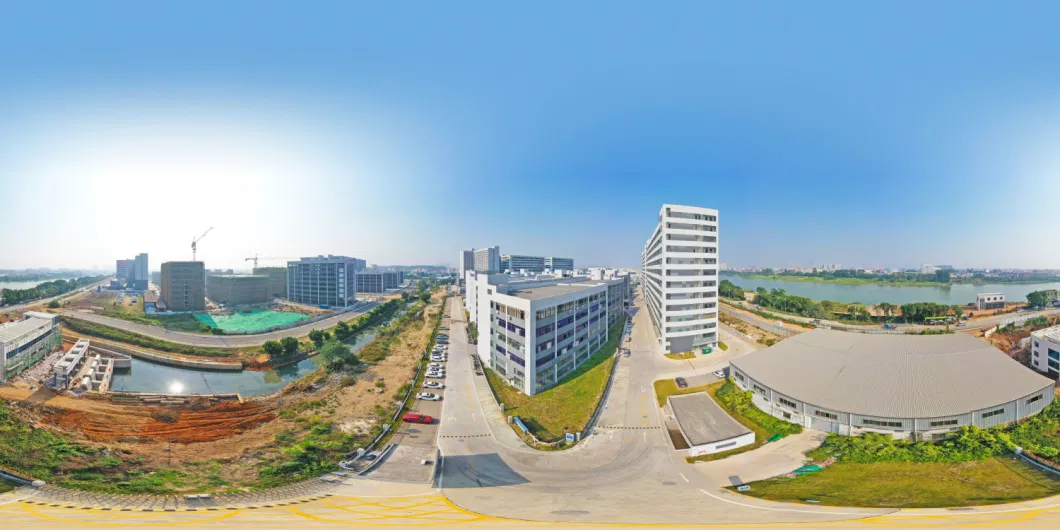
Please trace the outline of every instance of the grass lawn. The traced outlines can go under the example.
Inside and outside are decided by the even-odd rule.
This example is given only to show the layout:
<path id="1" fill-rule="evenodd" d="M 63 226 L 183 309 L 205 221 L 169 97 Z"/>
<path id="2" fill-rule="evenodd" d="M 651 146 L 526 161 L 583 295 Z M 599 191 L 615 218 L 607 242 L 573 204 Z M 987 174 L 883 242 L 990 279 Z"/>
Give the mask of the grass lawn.
<path id="1" fill-rule="evenodd" d="M 751 483 L 751 489 L 743 494 L 776 501 L 802 502 L 808 499 L 835 506 L 933 508 L 1006 503 L 1036 499 L 1060 493 L 1060 478 L 1009 456 L 962 463 L 921 463 L 891 462 L 864 464 L 837 463 L 819 472 L 794 478 L 775 478 Z"/>
<path id="2" fill-rule="evenodd" d="M 682 360 L 691 359 L 695 357 L 695 352 L 683 352 L 681 353 L 673 353 L 665 354 L 665 358 L 666 357 L 673 360 Z"/>
<path id="3" fill-rule="evenodd" d="M 676 383 L 673 378 L 668 379 L 658 380 L 653 383 L 659 407 L 664 407 L 668 396 L 677 395 L 681 395 L 704 391 L 709 391 L 710 384 L 684 388 L 685 389 L 678 388 Z"/>
<path id="4" fill-rule="evenodd" d="M 487 368 L 485 374 L 499 401 L 505 405 L 505 414 L 519 417 L 533 434 L 543 441 L 550 442 L 562 440 L 565 433 L 582 431 L 595 410 L 607 385 L 622 327 L 621 321 L 609 330 L 609 339 L 598 352 L 580 365 L 557 385 L 533 396 L 527 396 L 507 383 L 503 378 L 491 369 Z"/>

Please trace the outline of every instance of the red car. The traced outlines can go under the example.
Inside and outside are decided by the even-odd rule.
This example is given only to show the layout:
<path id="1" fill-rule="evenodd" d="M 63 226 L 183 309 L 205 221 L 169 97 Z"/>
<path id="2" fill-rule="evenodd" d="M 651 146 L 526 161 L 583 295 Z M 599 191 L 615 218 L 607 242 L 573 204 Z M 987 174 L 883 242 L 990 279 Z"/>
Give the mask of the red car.
<path id="1" fill-rule="evenodd" d="M 403 421 L 411 423 L 429 424 L 433 423 L 433 417 L 427 415 L 423 415 L 415 413 L 408 413 L 403 417 Z"/>

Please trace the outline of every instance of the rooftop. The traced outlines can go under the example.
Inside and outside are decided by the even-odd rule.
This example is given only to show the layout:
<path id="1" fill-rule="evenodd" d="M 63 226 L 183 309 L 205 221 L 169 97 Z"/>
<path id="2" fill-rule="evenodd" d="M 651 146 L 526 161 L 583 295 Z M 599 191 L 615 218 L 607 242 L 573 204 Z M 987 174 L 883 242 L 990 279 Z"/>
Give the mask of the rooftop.
<path id="1" fill-rule="evenodd" d="M 931 336 L 866 334 L 818 329 L 786 339 L 775 345 L 732 361 L 732 365 L 759 383 L 791 398 L 834 411 L 890 418 L 926 418 L 952 416 L 992 407 L 1028 396 L 1053 385 L 1053 381 L 1023 366 L 989 344 L 964 333 Z"/>
<path id="2" fill-rule="evenodd" d="M 1032 336 L 1043 338 L 1060 344 L 1060 326 L 1055 326 L 1032 332 Z"/>
<path id="3" fill-rule="evenodd" d="M 729 439 L 751 432 L 730 416 L 705 392 L 697 392 L 692 394 L 669 396 L 668 398 L 679 426 L 690 445 L 696 446 Z"/>
<path id="4" fill-rule="evenodd" d="M 536 300 L 587 290 L 603 284 L 595 282 L 581 282 L 583 283 L 549 285 L 518 289 L 509 291 L 509 295 L 529 300 Z"/>
<path id="5" fill-rule="evenodd" d="M 18 321 L 0 324 L 0 344 L 9 342 L 17 339 L 43 326 L 51 325 L 49 319 L 33 317 Z"/>

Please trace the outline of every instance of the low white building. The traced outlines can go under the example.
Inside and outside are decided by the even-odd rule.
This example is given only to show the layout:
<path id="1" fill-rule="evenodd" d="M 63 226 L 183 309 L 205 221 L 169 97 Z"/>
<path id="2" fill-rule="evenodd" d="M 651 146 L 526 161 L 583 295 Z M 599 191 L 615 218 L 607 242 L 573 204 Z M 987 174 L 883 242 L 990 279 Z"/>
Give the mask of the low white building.
<path id="1" fill-rule="evenodd" d="M 976 303 L 976 308 L 979 310 L 999 309 L 1005 307 L 1005 298 L 1004 293 L 981 293 L 977 294 Z"/>
<path id="2" fill-rule="evenodd" d="M 1031 363 L 1033 368 L 1054 378 L 1060 377 L 1060 325 L 1031 332 Z"/>
<path id="3" fill-rule="evenodd" d="M 484 363 L 521 391 L 531 395 L 551 387 L 596 353 L 608 341 L 608 329 L 626 318 L 629 296 L 629 282 L 627 277 L 599 281 L 584 277 L 558 278 L 554 276 L 511 276 L 504 274 L 487 274 L 468 271 L 465 278 L 466 287 L 465 306 L 478 331 L 477 357 Z"/>
<path id="4" fill-rule="evenodd" d="M 21 321 L 0 324 L 0 383 L 4 382 L 36 363 L 61 346 L 61 334 L 58 326 L 59 316 L 54 314 L 30 311 L 24 313 Z"/>

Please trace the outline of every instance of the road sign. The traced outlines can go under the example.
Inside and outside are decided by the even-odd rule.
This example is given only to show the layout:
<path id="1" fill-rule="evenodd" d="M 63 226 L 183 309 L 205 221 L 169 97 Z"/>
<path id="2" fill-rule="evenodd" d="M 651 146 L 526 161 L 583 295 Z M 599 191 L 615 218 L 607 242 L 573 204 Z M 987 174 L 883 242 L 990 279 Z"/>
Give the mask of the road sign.
<path id="1" fill-rule="evenodd" d="M 752 488 L 748 485 L 741 485 L 737 487 L 737 491 L 743 492 L 744 491 L 748 491 Z"/>
<path id="2" fill-rule="evenodd" d="M 575 435 L 572 433 L 566 433 L 565 435 L 565 439 L 567 443 L 574 443 L 575 441 Z"/>

